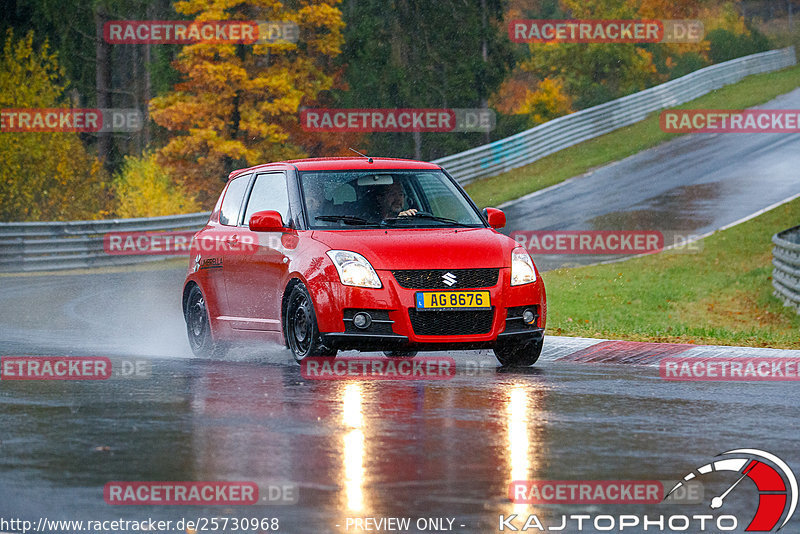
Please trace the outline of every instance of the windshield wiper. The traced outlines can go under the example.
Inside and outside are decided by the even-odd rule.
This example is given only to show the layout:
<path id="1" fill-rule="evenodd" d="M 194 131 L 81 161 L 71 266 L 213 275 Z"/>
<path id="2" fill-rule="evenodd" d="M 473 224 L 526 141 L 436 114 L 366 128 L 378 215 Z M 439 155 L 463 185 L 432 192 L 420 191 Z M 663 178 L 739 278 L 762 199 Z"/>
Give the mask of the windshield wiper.
<path id="1" fill-rule="evenodd" d="M 416 218 L 426 219 L 449 224 L 452 224 L 464 227 L 475 227 L 475 225 L 460 222 L 453 219 L 437 216 L 423 212 L 417 212 L 416 214 L 408 216 L 387 218 L 383 220 L 386 222 L 410 221 Z"/>
<path id="2" fill-rule="evenodd" d="M 332 222 L 338 222 L 340 221 L 347 224 L 360 225 L 376 225 L 376 223 L 365 219 L 360 217 L 348 215 L 322 215 L 314 217 L 316 221 L 317 220 Z"/>

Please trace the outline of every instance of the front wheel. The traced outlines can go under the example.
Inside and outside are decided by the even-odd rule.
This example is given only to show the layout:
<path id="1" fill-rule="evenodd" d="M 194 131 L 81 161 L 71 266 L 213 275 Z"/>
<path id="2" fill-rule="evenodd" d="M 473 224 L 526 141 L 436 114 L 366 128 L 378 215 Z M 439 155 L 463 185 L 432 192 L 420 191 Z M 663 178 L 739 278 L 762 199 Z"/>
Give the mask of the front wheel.
<path id="1" fill-rule="evenodd" d="M 195 356 L 202 358 L 223 358 L 227 351 L 227 346 L 224 342 L 213 339 L 210 325 L 209 314 L 205 299 L 199 287 L 194 285 L 188 294 L 185 316 L 189 344 Z"/>
<path id="2" fill-rule="evenodd" d="M 495 356 L 503 367 L 525 367 L 533 365 L 538 360 L 542 350 L 544 338 L 543 337 L 536 340 L 513 344 L 502 344 L 495 347 L 494 350 Z"/>
<path id="3" fill-rule="evenodd" d="M 320 356 L 331 357 L 335 356 L 337 351 L 323 345 L 321 341 L 312 300 L 308 291 L 304 285 L 298 284 L 292 288 L 287 302 L 284 320 L 284 332 L 287 343 L 296 361 L 300 362 L 307 357 Z"/>

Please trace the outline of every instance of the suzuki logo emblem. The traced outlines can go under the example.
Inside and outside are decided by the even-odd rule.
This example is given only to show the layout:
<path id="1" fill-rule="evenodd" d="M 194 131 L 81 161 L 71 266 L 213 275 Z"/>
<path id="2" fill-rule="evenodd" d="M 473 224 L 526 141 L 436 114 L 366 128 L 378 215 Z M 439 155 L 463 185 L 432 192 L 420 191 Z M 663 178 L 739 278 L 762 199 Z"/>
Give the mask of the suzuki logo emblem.
<path id="1" fill-rule="evenodd" d="M 457 279 L 456 276 L 449 272 L 446 272 L 442 277 L 443 282 L 450 287 L 451 287 L 457 283 Z"/>

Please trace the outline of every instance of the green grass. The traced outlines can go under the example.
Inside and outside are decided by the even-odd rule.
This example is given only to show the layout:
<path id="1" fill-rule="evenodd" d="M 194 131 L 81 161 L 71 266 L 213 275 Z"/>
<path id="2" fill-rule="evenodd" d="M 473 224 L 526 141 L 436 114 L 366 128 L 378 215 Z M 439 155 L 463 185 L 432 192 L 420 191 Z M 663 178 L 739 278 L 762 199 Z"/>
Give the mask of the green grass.
<path id="1" fill-rule="evenodd" d="M 772 235 L 796 224 L 800 217 L 800 198 L 732 228 L 716 233 L 702 241 L 702 252 L 692 254 L 669 251 L 618 263 L 552 271 L 543 274 L 548 296 L 548 333 L 558 335 L 596 337 L 645 341 L 788 348 L 800 349 L 800 315 L 773 296 L 771 283 Z"/>
<path id="2" fill-rule="evenodd" d="M 583 174 L 594 168 L 625 158 L 681 135 L 661 132 L 657 112 L 643 121 L 563 150 L 523 167 L 467 185 L 466 190 L 480 207 L 494 206 L 563 181 L 571 177 Z M 778 96 L 789 92 L 800 86 L 800 65 L 776 72 L 750 76 L 735 84 L 727 86 L 675 108 L 678 109 L 744 109 L 764 103 Z"/>

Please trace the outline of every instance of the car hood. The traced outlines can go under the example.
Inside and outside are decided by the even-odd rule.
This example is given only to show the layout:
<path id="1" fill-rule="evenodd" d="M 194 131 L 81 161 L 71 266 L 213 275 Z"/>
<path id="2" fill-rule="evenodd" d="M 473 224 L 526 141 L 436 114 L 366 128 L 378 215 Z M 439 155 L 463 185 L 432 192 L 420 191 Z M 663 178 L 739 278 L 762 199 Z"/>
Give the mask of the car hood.
<path id="1" fill-rule="evenodd" d="M 405 269 L 497 268 L 510 266 L 510 254 L 516 243 L 511 239 L 489 228 L 436 228 L 432 229 L 379 229 L 322 231 L 318 230 L 313 231 L 312 238 L 333 249 L 354 251 L 362 255 L 378 270 Z"/>

